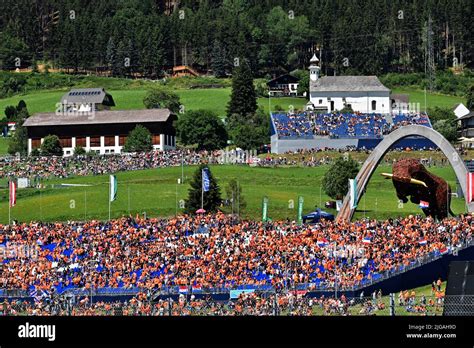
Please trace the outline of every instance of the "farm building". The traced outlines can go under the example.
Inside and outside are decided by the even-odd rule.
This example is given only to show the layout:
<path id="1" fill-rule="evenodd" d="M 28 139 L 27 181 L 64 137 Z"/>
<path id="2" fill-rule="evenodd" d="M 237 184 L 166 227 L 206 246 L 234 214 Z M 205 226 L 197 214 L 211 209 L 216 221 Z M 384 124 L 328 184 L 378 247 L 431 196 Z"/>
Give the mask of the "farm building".
<path id="1" fill-rule="evenodd" d="M 459 123 L 458 129 L 458 133 L 459 137 L 470 138 L 474 138 L 474 111 L 472 111 L 457 119 L 459 120 L 458 125 Z"/>
<path id="2" fill-rule="evenodd" d="M 63 95 L 60 102 L 61 112 L 81 112 L 85 113 L 102 110 L 107 110 L 116 105 L 111 95 L 106 92 L 104 88 L 84 88 L 82 89 L 73 89 Z"/>
<path id="3" fill-rule="evenodd" d="M 297 96 L 297 92 L 299 79 L 289 74 L 284 75 L 280 76 L 269 81 L 267 85 L 269 89 L 269 94 L 271 97 L 286 96 Z"/>
<path id="4" fill-rule="evenodd" d="M 143 110 L 112 110 L 97 111 L 89 117 L 79 113 L 70 114 L 66 113 L 42 113 L 36 114 L 26 120 L 24 124 L 27 130 L 28 140 L 28 153 L 30 154 L 32 150 L 40 147 L 45 136 L 50 135 L 58 135 L 65 156 L 73 155 L 75 147 L 83 147 L 87 152 L 91 151 L 101 154 L 107 154 L 120 153 L 124 146 L 128 135 L 139 123 L 148 129 L 152 135 L 153 149 L 158 150 L 174 149 L 176 132 L 173 123 L 177 118 L 169 109 L 145 109 Z"/>
<path id="5" fill-rule="evenodd" d="M 173 70 L 172 77 L 179 77 L 188 76 L 197 77 L 201 75 L 197 72 L 197 71 L 190 67 L 185 65 L 180 65 L 182 66 L 177 66 L 173 67 Z"/>

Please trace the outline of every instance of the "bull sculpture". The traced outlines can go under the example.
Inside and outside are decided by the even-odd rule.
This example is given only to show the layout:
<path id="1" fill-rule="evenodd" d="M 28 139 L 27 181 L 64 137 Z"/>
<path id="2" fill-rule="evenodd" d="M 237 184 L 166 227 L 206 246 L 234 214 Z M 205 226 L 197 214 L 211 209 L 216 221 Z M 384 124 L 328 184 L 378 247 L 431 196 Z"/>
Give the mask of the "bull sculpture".
<path id="1" fill-rule="evenodd" d="M 392 167 L 392 174 L 382 173 L 381 175 L 387 178 L 391 178 L 398 197 L 403 203 L 408 203 L 408 196 L 410 196 L 410 202 L 420 205 L 420 201 L 428 202 L 428 207 L 422 209 L 426 216 L 431 216 L 438 219 L 442 219 L 447 217 L 448 213 L 454 216 L 450 208 L 451 194 L 451 189 L 447 182 L 443 179 L 427 171 L 425 167 L 416 159 L 409 158 L 400 160 L 394 163 Z"/>

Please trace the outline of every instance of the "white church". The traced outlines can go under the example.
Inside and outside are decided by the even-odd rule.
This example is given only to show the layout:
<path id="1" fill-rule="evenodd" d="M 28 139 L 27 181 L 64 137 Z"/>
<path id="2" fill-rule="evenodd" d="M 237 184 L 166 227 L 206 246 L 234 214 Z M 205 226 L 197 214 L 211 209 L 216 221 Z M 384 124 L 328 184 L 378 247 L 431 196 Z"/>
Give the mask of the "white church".
<path id="1" fill-rule="evenodd" d="M 328 76 L 320 77 L 319 58 L 314 54 L 310 61 L 309 72 L 310 70 L 310 87 L 309 85 L 310 100 L 306 107 L 309 109 L 331 112 L 343 109 L 345 106 L 350 107 L 356 112 L 367 113 L 379 113 L 386 114 L 391 113 L 390 90 L 381 83 L 377 76 Z"/>

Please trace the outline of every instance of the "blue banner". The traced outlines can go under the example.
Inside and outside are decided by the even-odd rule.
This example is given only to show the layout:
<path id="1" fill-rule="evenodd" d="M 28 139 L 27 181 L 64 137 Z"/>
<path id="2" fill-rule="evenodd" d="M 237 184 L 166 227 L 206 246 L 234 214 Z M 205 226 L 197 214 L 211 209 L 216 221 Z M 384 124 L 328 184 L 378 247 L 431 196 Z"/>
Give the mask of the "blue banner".
<path id="1" fill-rule="evenodd" d="M 210 182 L 208 168 L 204 168 L 202 171 L 202 187 L 204 192 L 208 192 L 210 188 Z"/>

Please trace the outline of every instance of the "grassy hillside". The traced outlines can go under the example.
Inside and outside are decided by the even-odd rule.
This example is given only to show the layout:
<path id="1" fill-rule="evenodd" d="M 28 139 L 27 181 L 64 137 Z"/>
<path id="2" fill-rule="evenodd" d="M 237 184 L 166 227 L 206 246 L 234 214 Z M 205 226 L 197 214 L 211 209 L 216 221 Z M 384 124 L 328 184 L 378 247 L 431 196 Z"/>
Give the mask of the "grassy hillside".
<path id="1" fill-rule="evenodd" d="M 8 138 L 0 137 L 0 155 L 5 154 L 7 153 L 8 147 L 8 143 L 9 139 Z"/>
<path id="2" fill-rule="evenodd" d="M 304 213 L 309 212 L 329 199 L 320 188 L 320 184 L 327 167 L 305 168 L 254 168 L 239 166 L 212 166 L 211 170 L 217 179 L 224 197 L 225 188 L 230 179 L 234 178 L 238 179 L 247 203 L 247 208 L 242 214 L 246 218 L 260 219 L 262 196 L 269 196 L 269 216 L 273 219 L 296 219 L 296 203 L 294 209 L 289 209 L 289 200 L 296 202 L 299 195 L 304 197 Z M 27 189 L 19 190 L 17 204 L 12 210 L 12 217 L 21 221 L 38 220 L 45 221 L 79 219 L 106 219 L 108 215 L 108 176 L 95 176 L 66 179 L 57 179 L 45 182 L 47 188 L 40 191 L 36 189 Z M 124 215 L 146 212 L 153 216 L 172 216 L 178 211 L 176 202 L 187 197 L 189 186 L 189 179 L 182 185 L 177 185 L 177 180 L 181 175 L 181 168 L 175 167 L 140 171 L 118 173 L 118 200 L 112 203 L 112 217 L 118 217 Z M 381 166 L 369 184 L 366 195 L 361 199 L 355 218 L 366 216 L 379 219 L 411 214 L 422 213 L 416 205 L 409 203 L 400 206 L 391 181 L 383 179 L 378 173 L 391 170 L 388 166 Z M 7 189 L 2 189 L 0 193 L 0 223 L 6 223 L 8 219 Z M 448 180 L 451 186 L 455 188 L 455 175 L 450 167 L 431 168 L 433 173 L 439 175 Z M 88 184 L 93 186 L 87 187 L 51 188 L 51 184 L 60 183 Z M 458 213 L 464 212 L 464 199 L 454 199 L 452 204 L 453 212 Z M 195 167 L 184 167 L 184 173 L 187 178 L 192 178 Z"/>
<path id="3" fill-rule="evenodd" d="M 8 105 L 17 105 L 20 100 L 25 100 L 31 115 L 41 112 L 54 112 L 62 95 L 72 87 L 104 87 L 113 95 L 116 105 L 115 109 L 144 109 L 143 101 L 147 88 L 160 85 L 175 92 L 179 95 L 185 110 L 209 109 L 215 112 L 221 117 L 225 117 L 227 104 L 229 100 L 231 91 L 230 86 L 230 79 L 216 79 L 207 77 L 197 78 L 189 78 L 169 79 L 164 82 L 157 81 L 135 80 L 87 76 L 71 76 L 59 74 L 52 74 L 46 77 L 38 75 L 38 83 L 44 85 L 45 90 L 32 90 L 25 94 L 0 99 L 0 118 L 3 118 L 3 112 Z M 306 103 L 305 98 L 258 98 L 258 104 L 266 110 L 264 111 L 275 110 L 278 105 L 284 110 L 295 109 L 302 109 Z M 451 107 L 457 103 L 465 101 L 462 97 L 445 95 L 434 93 L 427 93 L 426 108 L 438 107 Z M 392 89 L 394 93 L 410 94 L 410 103 L 419 103 L 421 110 L 425 110 L 425 99 L 424 92 L 410 87 Z M 203 86 L 210 84 L 219 84 L 224 88 L 191 88 L 199 85 Z M 0 155 L 6 154 L 6 145 L 0 143 Z"/>
<path id="4" fill-rule="evenodd" d="M 180 97 L 180 99 L 186 110 L 207 109 L 215 111 L 219 116 L 225 116 L 227 103 L 230 97 L 230 88 L 219 88 L 217 89 L 178 89 L 174 90 Z M 0 116 L 7 105 L 17 105 L 20 100 L 25 100 L 31 115 L 40 112 L 54 112 L 57 104 L 65 92 L 64 90 L 56 90 L 54 91 L 33 92 L 25 95 L 18 95 L 8 98 L 0 99 Z M 112 95 L 116 104 L 115 109 L 144 109 L 143 98 L 146 92 L 145 88 L 131 88 L 133 89 L 108 90 Z M 288 110 L 291 104 L 296 109 L 302 109 L 306 103 L 305 98 L 272 98 L 270 101 L 270 107 L 273 109 L 275 105 L 280 105 L 284 110 Z M 258 103 L 267 111 L 269 110 L 269 98 L 259 98 Z"/>
<path id="5" fill-rule="evenodd" d="M 33 75 L 23 74 L 27 82 L 23 90 L 27 92 L 22 94 L 0 99 L 0 116 L 7 105 L 16 105 L 21 98 L 27 103 L 30 113 L 45 112 L 53 112 L 62 95 L 72 87 L 104 87 L 112 94 L 117 105 L 116 109 L 129 109 L 144 108 L 142 100 L 147 88 L 159 85 L 167 89 L 172 90 L 179 94 L 185 109 L 191 110 L 201 108 L 213 110 L 220 115 L 225 115 L 225 108 L 230 96 L 230 79 L 217 79 L 210 77 L 190 78 L 188 77 L 156 81 L 146 80 L 130 80 L 130 79 L 58 74 L 39 74 Z M 259 98 L 258 103 L 267 110 L 272 109 L 278 104 L 286 111 L 292 104 L 295 109 L 301 109 L 306 103 L 304 98 Z M 462 97 L 431 93 L 427 93 L 427 108 L 438 106 L 450 107 L 457 103 L 464 101 Z M 410 95 L 410 102 L 419 103 L 423 111 L 425 106 L 424 91 L 407 86 L 393 89 L 393 93 L 405 93 Z M 224 88 L 193 88 L 198 86 L 205 87 L 212 84 L 220 86 Z"/>
<path id="6" fill-rule="evenodd" d="M 465 98 L 458 96 L 446 95 L 438 93 L 431 93 L 427 92 L 426 97 L 426 108 L 442 107 L 449 108 L 453 107 L 456 103 L 466 103 Z M 396 88 L 392 89 L 392 93 L 401 94 L 409 94 L 410 98 L 410 103 L 419 103 L 421 111 L 425 111 L 425 94 L 423 90 L 419 90 L 408 87 L 402 88 Z"/>

